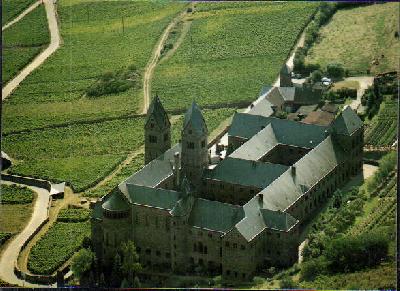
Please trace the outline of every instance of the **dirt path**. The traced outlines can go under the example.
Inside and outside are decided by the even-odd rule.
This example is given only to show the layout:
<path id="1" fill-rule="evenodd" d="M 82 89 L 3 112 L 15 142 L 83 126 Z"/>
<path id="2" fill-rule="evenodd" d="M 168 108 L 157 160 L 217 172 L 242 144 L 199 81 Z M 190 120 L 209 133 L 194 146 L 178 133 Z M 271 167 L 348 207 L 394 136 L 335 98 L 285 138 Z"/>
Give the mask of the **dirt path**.
<path id="1" fill-rule="evenodd" d="M 26 186 L 31 189 L 37 193 L 37 199 L 36 199 L 32 216 L 28 224 L 7 246 L 5 250 L 4 250 L 0 259 L 0 275 L 1 279 L 11 284 L 15 284 L 20 286 L 31 287 L 50 287 L 47 285 L 42 285 L 32 284 L 22 280 L 17 277 L 14 272 L 14 266 L 17 261 L 21 248 L 23 244 L 36 229 L 47 217 L 48 213 L 49 201 L 50 194 L 46 189 L 30 186 Z M 8 184 L 14 184 L 9 182 L 2 182 Z"/>
<path id="2" fill-rule="evenodd" d="M 2 31 L 4 31 L 5 30 L 19 21 L 41 4 L 39 1 L 36 1 L 20 14 L 15 18 L 11 21 L 7 23 L 3 26 L 2 27 Z"/>
<path id="3" fill-rule="evenodd" d="M 168 25 L 161 36 L 153 52 L 149 62 L 145 70 L 143 81 L 143 88 L 144 98 L 142 114 L 146 114 L 148 108 L 150 103 L 151 87 L 151 79 L 155 68 L 159 60 L 160 55 L 163 47 L 167 39 L 169 34 L 172 29 L 176 24 L 186 13 L 186 8 L 185 10 L 173 19 Z"/>
<path id="4" fill-rule="evenodd" d="M 355 81 L 359 82 L 359 84 L 360 88 L 357 91 L 357 99 L 352 101 L 353 102 L 349 105 L 352 109 L 357 111 L 361 105 L 361 98 L 363 95 L 366 89 L 373 84 L 373 77 L 363 76 L 359 76 L 361 77 L 352 77 L 346 78 L 343 80 L 348 81 Z"/>
<path id="5" fill-rule="evenodd" d="M 44 0 L 49 27 L 51 38 L 50 45 L 41 53 L 29 64 L 13 79 L 2 89 L 2 100 L 8 97 L 28 75 L 38 67 L 51 55 L 57 50 L 60 45 L 60 37 L 57 20 L 56 11 L 55 5 L 53 4 L 53 0 Z"/>

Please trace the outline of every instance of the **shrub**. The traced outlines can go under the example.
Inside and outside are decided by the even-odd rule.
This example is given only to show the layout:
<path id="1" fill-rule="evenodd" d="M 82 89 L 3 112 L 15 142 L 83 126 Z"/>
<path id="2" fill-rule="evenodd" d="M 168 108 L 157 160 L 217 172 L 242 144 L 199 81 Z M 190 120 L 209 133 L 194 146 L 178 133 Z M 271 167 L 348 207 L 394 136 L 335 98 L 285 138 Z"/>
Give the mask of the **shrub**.
<path id="1" fill-rule="evenodd" d="M 132 88 L 139 84 L 139 74 L 137 69 L 135 65 L 131 65 L 127 68 L 119 71 L 115 73 L 111 72 L 107 72 L 100 76 L 98 81 L 96 82 L 86 90 L 86 95 L 89 97 L 97 97 L 111 94 L 115 94 L 126 91 L 130 88 Z"/>
<path id="2" fill-rule="evenodd" d="M 4 244 L 12 235 L 11 233 L 7 232 L 0 232 L 0 246 Z"/>
<path id="3" fill-rule="evenodd" d="M 86 221 L 90 218 L 91 212 L 89 209 L 79 208 L 69 208 L 65 209 L 61 209 L 58 215 L 57 220 L 57 221 L 66 222 L 81 222 Z"/>
<path id="4" fill-rule="evenodd" d="M 379 168 L 372 178 L 367 182 L 367 190 L 372 193 L 377 187 L 388 175 L 388 174 L 394 170 L 397 164 L 397 153 L 393 151 L 384 156 L 380 161 L 380 166 Z"/>
<path id="5" fill-rule="evenodd" d="M 295 284 L 290 276 L 287 275 L 283 277 L 280 282 L 280 288 L 285 289 L 290 289 L 295 288 Z"/>
<path id="6" fill-rule="evenodd" d="M 328 76 L 339 79 L 343 77 L 344 75 L 344 69 L 342 65 L 343 64 L 335 63 L 330 63 L 332 64 L 328 64 L 326 69 Z"/>
<path id="7" fill-rule="evenodd" d="M 95 259 L 95 256 L 93 252 L 87 249 L 84 248 L 74 255 L 72 261 L 71 268 L 75 276 L 79 277 L 80 278 L 91 269 L 93 263 Z"/>
<path id="8" fill-rule="evenodd" d="M 311 75 L 311 79 L 313 83 L 320 82 L 322 78 L 322 72 L 320 70 L 316 70 L 312 72 Z"/>
<path id="9" fill-rule="evenodd" d="M 302 280 L 310 281 L 315 279 L 318 275 L 327 273 L 327 268 L 328 262 L 325 256 L 321 256 L 319 257 L 305 262 L 301 265 L 300 278 Z"/>
<path id="10" fill-rule="evenodd" d="M 383 258 L 387 256 L 389 242 L 386 235 L 379 231 L 375 231 L 367 233 L 354 237 L 341 237 L 333 240 L 328 244 L 325 252 L 324 253 L 329 263 L 329 269 L 333 272 L 351 272 L 379 264 Z"/>
<path id="11" fill-rule="evenodd" d="M 339 96 L 339 97 L 344 99 L 345 98 L 350 98 L 354 99 L 357 98 L 357 89 L 347 88 L 343 88 L 336 90 L 336 92 Z"/>

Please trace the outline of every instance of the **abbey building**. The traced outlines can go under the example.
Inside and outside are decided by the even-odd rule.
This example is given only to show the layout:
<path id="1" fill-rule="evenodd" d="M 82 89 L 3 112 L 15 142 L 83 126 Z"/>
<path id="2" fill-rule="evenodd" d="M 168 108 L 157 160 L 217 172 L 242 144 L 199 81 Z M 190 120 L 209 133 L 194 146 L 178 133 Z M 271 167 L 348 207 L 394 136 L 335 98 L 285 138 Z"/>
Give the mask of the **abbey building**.
<path id="1" fill-rule="evenodd" d="M 362 170 L 363 123 L 349 106 L 338 114 L 329 125 L 322 126 L 273 117 L 270 109 L 261 113 L 260 107 L 256 106 L 247 113 L 236 113 L 229 128 L 226 155 L 212 165 L 208 145 L 208 129 L 199 107 L 194 102 L 186 112 L 181 133 L 181 142 L 171 147 L 171 125 L 159 98 L 155 97 L 149 109 L 145 125 L 145 166 L 96 203 L 92 220 L 92 239 L 97 258 L 105 264 L 112 262 L 118 247 L 124 240 L 134 240 L 142 265 L 149 269 L 168 270 L 182 274 L 200 270 L 210 274 L 221 274 L 226 279 L 249 280 L 259 270 L 274 266 L 289 266 L 298 260 L 299 231 L 313 212 L 320 208 L 336 189 Z"/>

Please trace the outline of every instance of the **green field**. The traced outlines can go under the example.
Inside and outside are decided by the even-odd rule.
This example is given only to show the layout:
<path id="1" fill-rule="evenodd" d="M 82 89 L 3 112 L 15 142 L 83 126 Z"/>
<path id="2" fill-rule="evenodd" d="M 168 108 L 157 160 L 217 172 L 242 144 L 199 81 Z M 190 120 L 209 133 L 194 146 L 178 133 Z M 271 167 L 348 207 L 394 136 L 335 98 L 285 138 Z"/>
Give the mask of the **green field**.
<path id="1" fill-rule="evenodd" d="M 201 105 L 219 104 L 222 108 L 227 104 L 241 102 L 250 102 L 256 98 L 261 87 L 266 84 L 270 84 L 275 80 L 282 65 L 286 59 L 299 34 L 317 5 L 313 3 L 234 3 L 202 3 L 196 4 L 195 12 L 185 18 L 192 22 L 190 29 L 182 43 L 171 57 L 156 68 L 152 88 L 153 92 L 160 92 L 160 96 L 167 109 L 186 108 L 194 98 Z"/>
<path id="2" fill-rule="evenodd" d="M 135 113 L 142 105 L 143 94 L 140 88 L 117 94 L 95 98 L 88 98 L 84 96 L 85 91 L 105 72 L 115 72 L 130 65 L 135 65 L 141 74 L 150 57 L 154 46 L 168 22 L 184 7 L 184 3 L 120 1 L 91 1 L 70 0 L 58 2 L 58 13 L 63 44 L 43 65 L 28 76 L 3 105 L 3 131 L 8 132 L 23 128 L 28 129 L 40 126 L 72 122 L 78 120 L 84 120 L 118 116 Z"/>
<path id="3" fill-rule="evenodd" d="M 91 214 L 91 210 L 87 209 L 79 208 L 64 208 L 66 209 L 61 209 L 57 217 L 57 221 L 62 222 L 81 222 L 86 221 L 90 218 Z"/>
<path id="4" fill-rule="evenodd" d="M 2 8 L 2 26 L 11 21 L 15 18 L 29 6 L 37 0 L 1 0 Z"/>
<path id="5" fill-rule="evenodd" d="M 84 222 L 68 223 L 62 222 L 56 222 L 48 231 L 33 247 L 28 258 L 28 269 L 35 274 L 51 274 L 67 260 L 81 247 L 84 237 L 90 236 L 90 222 Z"/>
<path id="6" fill-rule="evenodd" d="M 11 79 L 35 57 L 50 41 L 45 9 L 43 5 L 41 5 L 28 14 L 22 19 L 4 31 L 2 36 L 3 44 L 3 65 L 2 69 L 3 79 L 3 86 Z"/>
<path id="7" fill-rule="evenodd" d="M 398 116 L 398 100 L 393 100 L 388 99 L 382 103 L 378 113 L 367 125 L 365 131 L 365 144 L 375 146 L 391 146 L 397 137 L 397 132 L 398 126 L 397 122 Z"/>
<path id="8" fill-rule="evenodd" d="M 324 69 L 328 63 L 336 62 L 342 63 L 346 69 L 350 70 L 350 73 L 355 75 L 366 74 L 368 69 L 372 74 L 389 71 L 398 69 L 400 44 L 399 39 L 395 37 L 395 33 L 398 29 L 398 3 L 384 3 L 355 8 L 338 10 L 333 16 L 331 21 L 320 30 L 320 40 L 310 49 L 306 59 L 306 63 L 320 64 Z M 379 64 L 371 65 L 374 59 L 378 60 Z"/>

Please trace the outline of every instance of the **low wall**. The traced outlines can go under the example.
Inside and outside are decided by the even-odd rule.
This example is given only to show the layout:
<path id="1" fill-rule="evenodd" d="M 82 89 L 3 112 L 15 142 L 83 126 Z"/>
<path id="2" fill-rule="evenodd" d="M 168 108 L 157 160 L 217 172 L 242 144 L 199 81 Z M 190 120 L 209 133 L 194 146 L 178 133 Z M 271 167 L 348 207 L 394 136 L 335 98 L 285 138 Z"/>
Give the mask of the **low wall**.
<path id="1" fill-rule="evenodd" d="M 47 181 L 39 179 L 24 177 L 15 175 L 7 174 L 1 174 L 1 179 L 5 181 L 8 181 L 20 184 L 24 184 L 26 185 L 33 186 L 46 189 L 48 191 L 50 191 L 51 187 L 51 183 Z"/>

